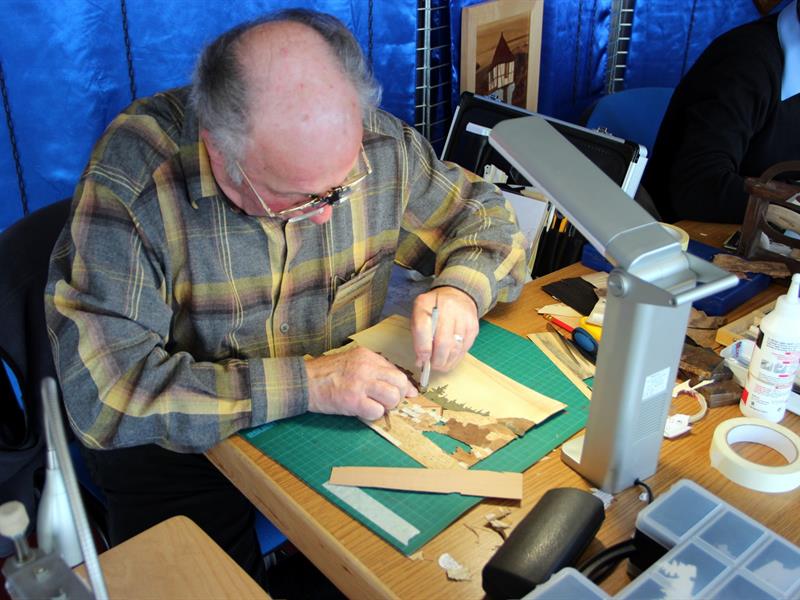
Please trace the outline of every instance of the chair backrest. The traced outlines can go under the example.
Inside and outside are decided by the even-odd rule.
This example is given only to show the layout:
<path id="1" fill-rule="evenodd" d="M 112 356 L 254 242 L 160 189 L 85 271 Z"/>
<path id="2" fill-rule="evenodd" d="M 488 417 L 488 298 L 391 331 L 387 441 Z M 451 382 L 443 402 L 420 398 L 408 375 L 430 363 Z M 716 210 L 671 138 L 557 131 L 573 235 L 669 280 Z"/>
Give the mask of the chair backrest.
<path id="1" fill-rule="evenodd" d="M 43 463 L 43 437 L 41 433 L 41 398 L 39 383 L 43 377 L 56 375 L 45 322 L 44 297 L 50 254 L 68 216 L 70 200 L 63 200 L 31 213 L 0 233 L 0 349 L 0 438 L 0 503 L 13 499 L 23 501 L 30 515 L 34 515 L 33 497 L 33 471 Z M 0 547 L 0 555 L 8 553 L 5 548 Z"/>
<path id="2" fill-rule="evenodd" d="M 44 449 L 41 421 L 42 400 L 39 385 L 45 376 L 57 377 L 46 327 L 44 304 L 44 294 L 51 252 L 69 214 L 70 200 L 66 199 L 43 208 L 25 217 L 0 233 L 0 355 L 0 359 L 18 381 L 23 406 L 18 403 L 6 370 L 0 366 L 0 504 L 11 499 L 22 501 L 32 519 L 35 514 L 33 472 L 43 465 Z M 84 494 L 84 502 L 96 535 L 108 546 L 104 501 L 102 494 L 92 483 L 76 447 L 71 448 L 73 462 L 81 485 L 92 495 Z M 258 512 L 256 528 L 263 554 L 270 552 L 287 539 Z M 0 557 L 13 553 L 13 544 L 0 537 Z"/>
<path id="3" fill-rule="evenodd" d="M 643 87 L 625 90 L 601 97 L 595 105 L 587 121 L 586 127 L 593 129 L 604 128 L 611 134 L 640 144 L 646 147 L 651 156 L 659 127 L 667 108 L 674 89 L 667 87 Z"/>

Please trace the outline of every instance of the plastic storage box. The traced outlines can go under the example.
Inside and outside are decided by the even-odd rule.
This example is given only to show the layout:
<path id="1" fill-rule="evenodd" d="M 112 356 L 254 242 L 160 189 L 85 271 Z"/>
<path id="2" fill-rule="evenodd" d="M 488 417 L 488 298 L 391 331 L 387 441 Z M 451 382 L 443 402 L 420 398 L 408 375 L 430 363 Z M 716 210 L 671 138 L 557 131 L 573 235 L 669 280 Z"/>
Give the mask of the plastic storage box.
<path id="1" fill-rule="evenodd" d="M 781 599 L 799 598 L 800 594 L 800 549 L 690 480 L 681 480 L 637 516 L 637 530 L 671 549 L 615 597 L 620 599 L 657 598 L 714 598 L 754 600 L 758 598 Z"/>
<path id="2" fill-rule="evenodd" d="M 567 567 L 560 570 L 544 583 L 538 586 L 532 591 L 524 596 L 521 600 L 565 600 L 569 599 L 580 600 L 609 600 L 611 597 L 599 587 L 574 568 Z"/>
<path id="3" fill-rule="evenodd" d="M 680 480 L 668 491 L 640 512 L 637 518 L 637 530 L 669 550 L 613 598 L 622 600 L 657 599 L 784 600 L 800 598 L 800 549 L 690 480 Z M 523 598 L 527 600 L 601 600 L 609 598 L 608 594 L 573 568 L 565 568 Z"/>

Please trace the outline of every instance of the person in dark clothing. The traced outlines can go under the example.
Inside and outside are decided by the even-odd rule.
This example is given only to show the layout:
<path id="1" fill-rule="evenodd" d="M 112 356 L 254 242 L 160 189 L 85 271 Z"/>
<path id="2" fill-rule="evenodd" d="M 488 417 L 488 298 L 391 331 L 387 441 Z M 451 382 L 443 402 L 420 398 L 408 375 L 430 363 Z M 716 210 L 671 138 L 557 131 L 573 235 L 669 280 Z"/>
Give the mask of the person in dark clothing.
<path id="1" fill-rule="evenodd" d="M 676 89 L 661 125 L 650 162 L 645 173 L 643 184 L 652 197 L 663 220 L 670 222 L 683 219 L 742 224 L 748 199 L 743 183 L 746 177 L 759 176 L 769 167 L 778 162 L 800 158 L 800 12 L 794 0 L 779 13 L 738 27 L 716 38 L 686 74 Z"/>

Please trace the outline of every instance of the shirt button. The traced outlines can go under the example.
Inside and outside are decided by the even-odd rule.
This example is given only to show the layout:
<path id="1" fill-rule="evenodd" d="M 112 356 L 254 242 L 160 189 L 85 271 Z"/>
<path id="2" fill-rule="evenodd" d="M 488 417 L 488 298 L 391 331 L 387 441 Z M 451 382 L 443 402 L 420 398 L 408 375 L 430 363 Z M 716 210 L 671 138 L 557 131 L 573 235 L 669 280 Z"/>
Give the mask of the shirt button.
<path id="1" fill-rule="evenodd" d="M 287 334 L 289 330 L 289 324 L 285 322 L 281 324 L 279 329 L 282 334 Z"/>

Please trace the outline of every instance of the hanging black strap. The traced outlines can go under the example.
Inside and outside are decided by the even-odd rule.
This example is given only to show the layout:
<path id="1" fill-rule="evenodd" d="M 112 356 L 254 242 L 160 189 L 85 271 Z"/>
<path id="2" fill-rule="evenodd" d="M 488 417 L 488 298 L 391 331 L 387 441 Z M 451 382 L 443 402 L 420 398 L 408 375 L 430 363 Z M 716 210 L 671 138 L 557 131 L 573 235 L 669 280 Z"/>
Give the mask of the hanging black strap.
<path id="1" fill-rule="evenodd" d="M 131 101 L 135 100 L 137 96 L 134 67 L 132 55 L 132 49 L 128 26 L 128 21 L 126 4 L 126 0 L 120 0 L 121 4 L 122 25 L 123 29 L 124 41 L 126 49 L 126 58 L 127 62 Z"/>
<path id="2" fill-rule="evenodd" d="M 681 78 L 686 73 L 689 51 L 696 13 L 697 4 L 697 0 L 693 0 L 691 9 L 690 18 L 684 49 L 682 66 L 681 71 Z"/>
<path id="3" fill-rule="evenodd" d="M 373 61 L 373 54 L 374 32 L 373 24 L 374 12 L 374 0 L 369 0 L 368 5 L 368 58 L 371 69 L 374 66 Z"/>
<path id="4" fill-rule="evenodd" d="M 18 184 L 20 199 L 24 216 L 29 214 L 29 210 L 25 184 L 22 164 L 19 154 L 10 104 L 8 96 L 2 61 L 0 61 L 0 93 L 2 96 L 3 107 L 5 114 L 10 143 L 12 152 L 12 156 L 15 166 Z"/>
<path id="5" fill-rule="evenodd" d="M 578 18 L 574 40 L 575 40 L 572 85 L 572 103 L 575 104 L 577 99 L 578 83 L 579 70 L 580 50 L 582 46 L 581 36 L 582 22 L 582 16 L 584 5 L 584 0 L 580 0 L 578 7 Z"/>

